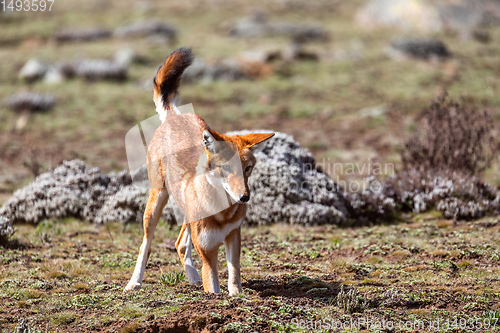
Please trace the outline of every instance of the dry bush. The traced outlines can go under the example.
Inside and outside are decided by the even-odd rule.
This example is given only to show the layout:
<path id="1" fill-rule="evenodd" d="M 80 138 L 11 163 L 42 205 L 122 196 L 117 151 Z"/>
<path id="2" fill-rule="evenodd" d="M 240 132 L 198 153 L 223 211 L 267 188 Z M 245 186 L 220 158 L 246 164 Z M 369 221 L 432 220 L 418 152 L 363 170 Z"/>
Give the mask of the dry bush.
<path id="1" fill-rule="evenodd" d="M 478 110 L 474 108 L 449 99 L 446 94 L 433 102 L 428 109 L 422 113 L 419 120 L 421 124 L 418 131 L 408 140 L 405 146 L 405 150 L 401 153 L 404 170 L 416 169 L 422 172 L 427 172 L 448 170 L 463 173 L 470 176 L 479 174 L 487 168 L 500 152 L 500 147 L 495 139 L 493 120 L 486 110 Z"/>
<path id="2" fill-rule="evenodd" d="M 441 210 L 446 218 L 474 219 L 487 215 L 499 214 L 500 210 L 500 193 L 499 189 L 484 182 L 481 178 L 481 174 L 499 154 L 500 147 L 496 140 L 493 119 L 486 110 L 480 110 L 449 99 L 445 94 L 432 103 L 420 116 L 421 127 L 406 143 L 406 148 L 401 154 L 404 168 L 384 185 L 384 192 L 400 204 L 402 210 L 410 210 L 417 213 L 432 209 Z"/>
<path id="3" fill-rule="evenodd" d="M 420 116 L 418 131 L 407 141 L 401 155 L 404 166 L 395 175 L 384 179 L 369 179 L 367 190 L 345 194 L 351 206 L 351 216 L 361 223 L 391 220 L 399 212 L 409 212 L 420 213 L 433 209 L 441 211 L 445 217 L 457 219 L 473 219 L 488 215 L 500 214 L 500 189 L 486 183 L 480 177 L 481 172 L 490 166 L 493 159 L 498 156 L 499 146 L 496 142 L 493 121 L 487 111 L 473 108 L 451 100 L 445 95 L 434 101 Z"/>

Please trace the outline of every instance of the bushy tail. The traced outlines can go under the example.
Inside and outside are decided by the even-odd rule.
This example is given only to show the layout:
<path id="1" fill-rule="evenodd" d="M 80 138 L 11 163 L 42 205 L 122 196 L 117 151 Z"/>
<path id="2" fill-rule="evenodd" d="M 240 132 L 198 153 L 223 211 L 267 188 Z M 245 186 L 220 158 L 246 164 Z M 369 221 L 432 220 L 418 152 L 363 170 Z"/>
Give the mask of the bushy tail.
<path id="1" fill-rule="evenodd" d="M 193 62 L 193 57 L 191 49 L 185 48 L 179 48 L 172 53 L 166 60 L 164 64 L 158 69 L 157 74 L 154 80 L 154 101 L 156 105 L 156 110 L 158 113 L 163 124 L 167 115 L 171 112 L 177 112 L 175 104 L 175 100 L 178 92 L 181 76 L 184 71 Z"/>

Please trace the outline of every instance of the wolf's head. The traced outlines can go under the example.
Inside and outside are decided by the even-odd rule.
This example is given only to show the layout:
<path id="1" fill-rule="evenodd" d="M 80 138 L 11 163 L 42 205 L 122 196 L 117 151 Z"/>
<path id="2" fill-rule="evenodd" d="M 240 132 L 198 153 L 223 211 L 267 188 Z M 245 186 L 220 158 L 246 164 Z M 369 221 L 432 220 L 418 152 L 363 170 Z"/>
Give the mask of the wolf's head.
<path id="1" fill-rule="evenodd" d="M 236 203 L 245 203 L 249 201 L 250 197 L 250 192 L 248 186 L 248 179 L 251 174 L 256 163 L 256 159 L 252 153 L 256 145 L 272 137 L 274 133 L 251 134 L 241 135 L 224 135 L 211 130 L 205 130 L 203 133 L 203 141 L 207 155 L 206 176 L 211 184 L 219 183 Z"/>

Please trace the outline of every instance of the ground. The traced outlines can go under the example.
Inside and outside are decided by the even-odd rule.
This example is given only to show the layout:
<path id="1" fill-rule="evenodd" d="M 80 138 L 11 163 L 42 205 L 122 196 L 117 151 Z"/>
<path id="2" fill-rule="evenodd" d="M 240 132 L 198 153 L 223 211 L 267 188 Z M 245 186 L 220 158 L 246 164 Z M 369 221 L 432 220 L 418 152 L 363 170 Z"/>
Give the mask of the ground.
<path id="1" fill-rule="evenodd" d="M 497 218 L 487 218 L 470 223 L 443 220 L 435 213 L 409 217 L 403 223 L 350 229 L 330 226 L 301 226 L 279 225 L 243 229 L 242 266 L 243 294 L 231 297 L 227 293 L 227 270 L 222 248 L 219 258 L 222 295 L 205 294 L 201 287 L 190 286 L 184 278 L 181 264 L 172 246 L 179 228 L 160 223 L 142 289 L 127 293 L 123 289 L 131 275 L 143 232 L 135 225 L 111 224 L 99 227 L 73 220 L 45 222 L 36 227 L 26 225 L 18 226 L 17 241 L 0 253 L 0 327 L 11 333 L 21 318 L 38 330 L 63 331 L 180 332 L 184 331 L 233 332 L 312 331 L 327 329 L 333 324 L 341 330 L 375 332 L 377 328 L 394 328 L 394 332 L 413 332 L 416 327 L 422 332 L 456 332 L 487 327 L 484 331 L 500 331 L 500 224 Z M 200 260 L 195 255 L 195 262 L 200 268 Z"/>

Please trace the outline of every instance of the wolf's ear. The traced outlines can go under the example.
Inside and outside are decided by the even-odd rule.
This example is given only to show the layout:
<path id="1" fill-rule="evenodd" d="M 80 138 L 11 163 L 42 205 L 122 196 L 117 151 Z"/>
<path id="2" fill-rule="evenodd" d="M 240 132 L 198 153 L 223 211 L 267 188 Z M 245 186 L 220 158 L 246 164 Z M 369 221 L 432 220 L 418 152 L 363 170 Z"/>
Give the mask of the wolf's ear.
<path id="1" fill-rule="evenodd" d="M 210 130 L 204 130 L 203 133 L 203 142 L 208 152 L 215 154 L 219 152 L 220 148 L 220 144 L 218 141 L 222 140 L 222 139 L 218 133 L 214 131 Z"/>
<path id="2" fill-rule="evenodd" d="M 269 139 L 275 135 L 275 133 L 251 133 L 253 134 L 249 134 L 241 136 L 241 139 L 245 141 L 246 143 L 246 148 L 251 148 L 260 143 Z"/>

